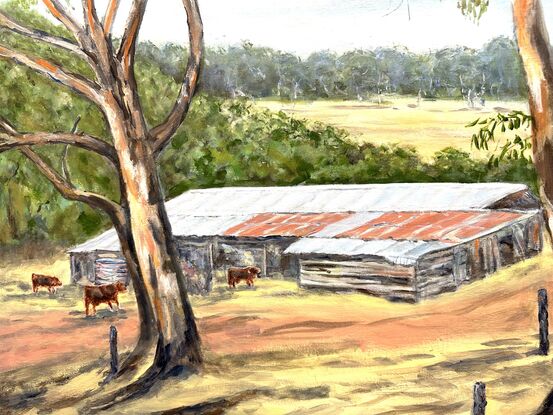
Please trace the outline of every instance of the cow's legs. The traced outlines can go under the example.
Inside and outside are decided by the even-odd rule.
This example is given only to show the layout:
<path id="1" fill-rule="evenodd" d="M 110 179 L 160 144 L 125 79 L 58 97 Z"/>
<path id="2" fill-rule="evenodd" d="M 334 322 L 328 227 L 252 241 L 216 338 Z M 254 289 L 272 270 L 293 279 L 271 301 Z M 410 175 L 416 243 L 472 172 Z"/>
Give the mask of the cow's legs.
<path id="1" fill-rule="evenodd" d="M 85 300 L 85 310 L 86 316 L 89 316 L 89 302 Z"/>
<path id="2" fill-rule="evenodd" d="M 113 306 L 112 306 L 111 302 L 108 301 L 108 305 L 110 309 L 111 312 L 114 312 Z"/>

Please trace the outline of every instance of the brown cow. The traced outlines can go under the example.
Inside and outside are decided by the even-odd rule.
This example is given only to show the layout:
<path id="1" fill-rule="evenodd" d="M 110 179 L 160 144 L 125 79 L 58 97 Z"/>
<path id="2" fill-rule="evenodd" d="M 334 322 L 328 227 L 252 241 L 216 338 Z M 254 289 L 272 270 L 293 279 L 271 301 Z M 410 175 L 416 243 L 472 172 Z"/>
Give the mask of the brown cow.
<path id="1" fill-rule="evenodd" d="M 121 281 L 111 284 L 95 286 L 84 286 L 84 299 L 86 314 L 88 317 L 89 313 L 89 306 L 92 305 L 93 315 L 96 315 L 96 306 L 102 303 L 107 303 L 113 312 L 112 302 L 116 304 L 119 310 L 118 294 L 121 292 L 126 292 L 128 287 Z"/>
<path id="2" fill-rule="evenodd" d="M 234 267 L 229 268 L 227 273 L 228 279 L 228 283 L 229 287 L 235 288 L 237 283 L 244 279 L 249 287 L 253 286 L 255 277 L 260 277 L 261 268 L 251 266 L 242 268 Z"/>
<path id="3" fill-rule="evenodd" d="M 61 287 L 62 283 L 59 278 L 52 276 L 38 274 L 32 273 L 32 289 L 34 293 L 38 293 L 39 287 L 46 287 L 50 293 L 56 293 L 57 287 Z"/>

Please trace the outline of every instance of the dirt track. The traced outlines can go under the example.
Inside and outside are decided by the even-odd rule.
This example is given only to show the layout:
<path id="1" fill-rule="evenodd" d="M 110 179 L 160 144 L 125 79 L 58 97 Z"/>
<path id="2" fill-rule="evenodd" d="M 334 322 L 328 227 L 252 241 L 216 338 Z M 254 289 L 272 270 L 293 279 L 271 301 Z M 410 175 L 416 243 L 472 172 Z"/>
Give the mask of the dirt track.
<path id="1" fill-rule="evenodd" d="M 463 292 L 448 294 L 441 298 L 418 305 L 386 304 L 381 300 L 367 299 L 358 295 L 320 294 L 286 297 L 279 295 L 268 300 L 256 297 L 257 293 L 242 291 L 237 294 L 252 295 L 252 299 L 236 301 L 236 297 L 225 297 L 218 301 L 201 299 L 195 306 L 204 343 L 209 351 L 219 355 L 269 351 L 280 349 L 315 349 L 334 350 L 346 348 L 377 349 L 400 348 L 466 337 L 488 337 L 490 341 L 532 334 L 535 330 L 536 290 L 544 286 L 553 292 L 553 281 L 545 281 L 537 273 L 530 270 L 530 276 L 516 280 L 477 283 L 463 288 Z M 135 311 L 130 309 L 117 314 L 100 309 L 97 318 L 85 318 L 81 312 L 48 311 L 16 314 L 0 319 L 0 371 L 57 360 L 81 352 L 93 357 L 107 352 L 107 332 L 110 324 L 117 324 L 121 350 L 132 345 L 136 335 L 137 319 Z M 368 306 L 376 301 L 377 307 Z"/>

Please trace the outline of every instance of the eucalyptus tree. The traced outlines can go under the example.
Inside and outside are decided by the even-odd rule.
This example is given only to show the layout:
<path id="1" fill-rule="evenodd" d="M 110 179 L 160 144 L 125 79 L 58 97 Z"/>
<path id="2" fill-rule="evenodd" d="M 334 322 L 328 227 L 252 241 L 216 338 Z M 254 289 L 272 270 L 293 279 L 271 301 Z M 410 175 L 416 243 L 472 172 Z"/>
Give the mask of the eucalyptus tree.
<path id="1" fill-rule="evenodd" d="M 4 30 L 47 45 L 67 55 L 68 59 L 56 60 L 34 55 L 23 48 L 19 50 L 8 42 L 0 42 L 0 58 L 16 65 L 21 65 L 84 98 L 99 110 L 109 133 L 109 139 L 103 139 L 91 134 L 57 131 L 20 131 L 15 122 L 0 118 L 0 151 L 18 150 L 31 162 L 65 199 L 84 203 L 106 214 L 115 227 L 133 284 L 140 316 L 140 334 L 137 346 L 123 365 L 121 374 L 130 373 L 140 365 L 149 365 L 132 391 L 144 390 L 162 376 L 176 372 L 193 371 L 202 365 L 201 343 L 172 235 L 157 169 L 159 157 L 185 118 L 196 89 L 203 55 L 203 32 L 201 16 L 196 0 L 181 0 L 187 17 L 189 48 L 185 74 L 173 106 L 158 125 L 148 125 L 144 115 L 134 69 L 137 40 L 148 0 L 133 0 L 121 39 L 116 42 L 112 35 L 113 22 L 118 12 L 119 0 L 110 0 L 102 17 L 98 14 L 94 0 L 82 0 L 82 21 L 60 0 L 41 0 L 48 10 L 64 29 L 49 33 L 23 23 L 6 11 L 0 12 L 0 27 Z M 59 172 L 36 147 L 48 147 L 57 143 L 84 150 L 104 160 L 112 169 L 112 180 L 119 189 L 118 197 L 110 197 L 98 191 L 84 190 L 72 182 L 65 171 Z M 71 70 L 71 64 L 74 60 L 86 64 L 86 70 L 79 72 Z"/>

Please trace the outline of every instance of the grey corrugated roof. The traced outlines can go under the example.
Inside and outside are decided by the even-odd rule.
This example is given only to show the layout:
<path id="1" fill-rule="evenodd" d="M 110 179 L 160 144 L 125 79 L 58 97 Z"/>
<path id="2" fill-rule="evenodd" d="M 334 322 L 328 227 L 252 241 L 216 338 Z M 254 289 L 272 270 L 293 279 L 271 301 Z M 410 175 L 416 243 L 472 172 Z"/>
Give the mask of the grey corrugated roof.
<path id="1" fill-rule="evenodd" d="M 350 227 L 382 212 L 393 211 L 479 210 L 487 207 L 511 194 L 528 190 L 527 186 L 519 184 L 497 183 L 466 184 L 452 183 L 410 184 L 395 183 L 391 184 L 299 186 L 289 187 L 234 187 L 211 189 L 191 190 L 167 202 L 167 208 L 174 236 L 210 236 L 221 235 L 226 230 L 260 213 L 314 213 L 337 212 L 359 212 L 351 218 L 327 227 L 314 237 L 329 237 L 339 233 L 340 229 Z M 74 248 L 69 252 L 108 251 L 120 251 L 118 237 L 112 229 Z"/>
<path id="2" fill-rule="evenodd" d="M 403 265 L 413 265 L 419 257 L 427 253 L 444 249 L 452 246 L 452 244 L 434 241 L 429 242 L 417 241 L 375 240 L 366 241 L 357 239 L 313 238 L 303 238 L 298 241 L 290 245 L 284 252 L 286 254 L 315 254 L 332 255 L 355 256 L 374 256 L 381 257 L 393 263 Z"/>
<path id="3" fill-rule="evenodd" d="M 528 190 L 527 186 L 522 184 L 493 183 L 462 184 L 458 183 L 394 183 L 390 184 L 297 186 L 289 187 L 237 187 L 191 190 L 169 201 L 167 207 L 169 215 L 217 216 L 240 215 L 259 213 L 302 213 L 392 211 L 427 211 L 483 209 L 513 193 Z"/>

